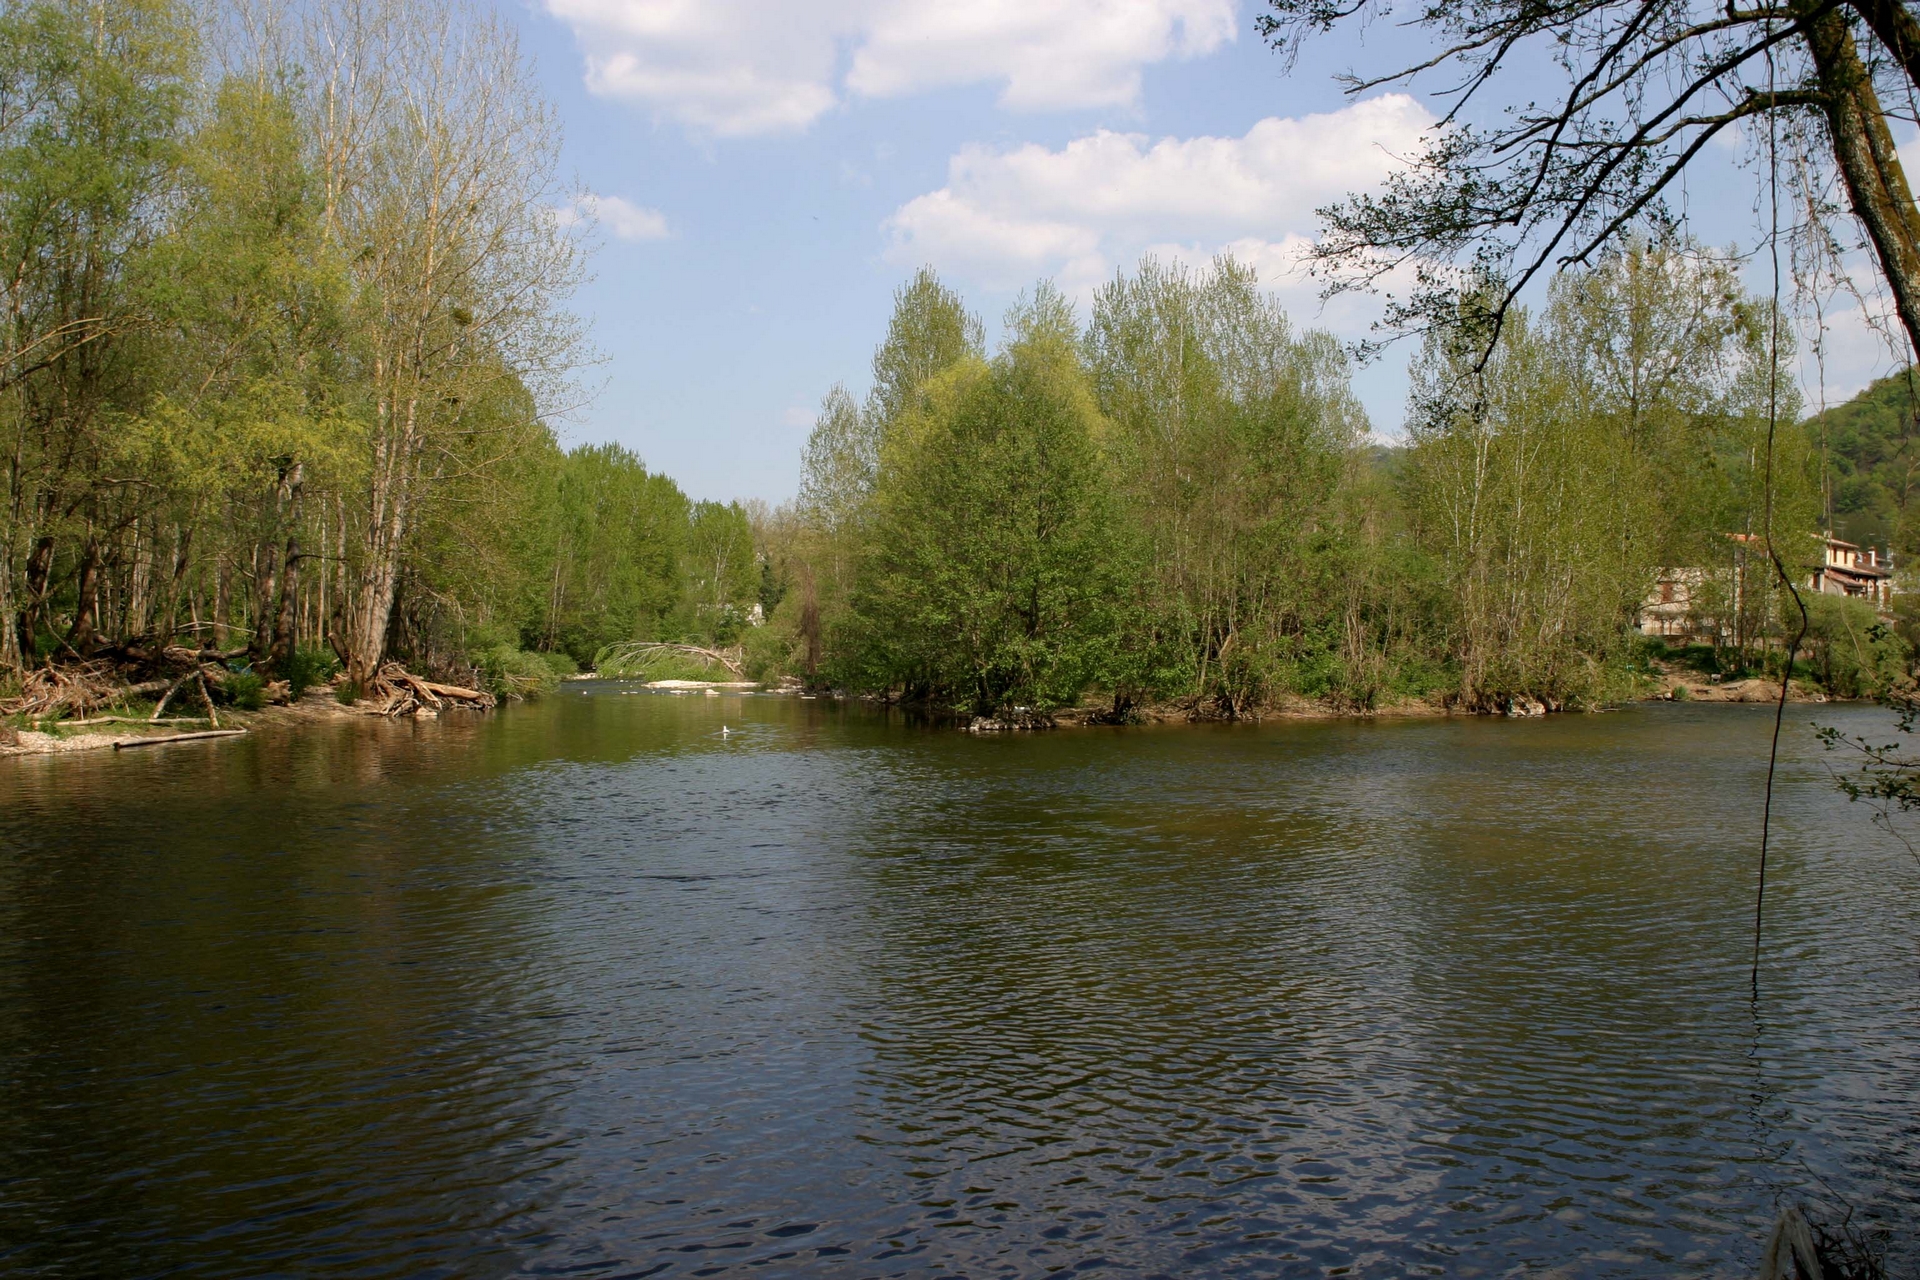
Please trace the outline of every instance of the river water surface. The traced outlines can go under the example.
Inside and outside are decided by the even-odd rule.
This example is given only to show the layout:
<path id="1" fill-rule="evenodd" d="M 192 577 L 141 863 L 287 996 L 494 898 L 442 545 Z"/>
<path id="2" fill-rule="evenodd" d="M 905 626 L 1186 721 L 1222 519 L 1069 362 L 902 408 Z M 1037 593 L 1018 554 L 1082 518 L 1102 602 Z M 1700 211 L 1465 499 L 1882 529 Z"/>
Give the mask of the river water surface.
<path id="1" fill-rule="evenodd" d="M 1866 710 L 1794 707 L 1789 717 L 1758 1005 L 1749 1000 L 1753 874 L 1769 713 L 1757 707 L 1656 705 L 1604 716 L 1099 730 L 989 739 L 918 728 L 863 708 L 768 697 L 667 698 L 604 683 L 494 715 L 419 724 L 343 723 L 119 755 L 0 761 L 0 1273 L 16 1276 L 875 1276 L 1750 1275 L 1777 1204 L 1811 1199 L 1888 1233 L 1896 1275 L 1920 1267 L 1920 864 L 1832 791 L 1808 721 L 1879 726 Z"/>

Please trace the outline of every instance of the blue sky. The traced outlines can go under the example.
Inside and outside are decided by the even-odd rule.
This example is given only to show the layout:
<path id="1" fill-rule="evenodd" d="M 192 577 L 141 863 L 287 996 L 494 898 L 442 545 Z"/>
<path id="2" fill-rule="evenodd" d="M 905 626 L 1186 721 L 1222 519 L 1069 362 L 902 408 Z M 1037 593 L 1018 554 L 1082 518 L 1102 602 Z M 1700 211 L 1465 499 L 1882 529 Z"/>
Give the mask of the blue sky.
<path id="1" fill-rule="evenodd" d="M 594 280 L 575 299 L 604 362 L 583 376 L 593 398 L 560 426 L 568 443 L 611 440 L 627 445 L 698 498 L 788 500 L 797 489 L 800 451 L 821 396 L 838 380 L 861 394 L 898 285 L 922 263 L 933 265 L 987 321 L 990 335 L 1021 287 L 1051 277 L 1076 298 L 1147 250 L 1198 262 L 1225 248 L 1253 264 L 1299 324 L 1362 337 L 1372 316 L 1363 302 L 1325 309 L 1291 264 L 1320 204 L 1376 182 L 1413 147 L 1434 106 L 1419 94 L 1343 96 L 1332 75 L 1355 64 L 1372 68 L 1421 51 L 1409 34 L 1384 25 L 1311 44 L 1291 73 L 1253 30 L 1258 4 L 1219 0 L 721 0 L 540 0 L 515 11 L 528 52 L 566 127 L 568 165 L 597 200 L 600 230 Z M 1754 183 L 1733 169 L 1730 150 L 1692 184 L 1698 233 L 1715 243 L 1754 240 Z M 1859 325 L 1840 315 L 1825 370 L 1829 397 L 1845 396 L 1891 362 Z M 1392 350 L 1355 379 L 1377 434 L 1398 433 L 1405 394 L 1405 350 Z"/>

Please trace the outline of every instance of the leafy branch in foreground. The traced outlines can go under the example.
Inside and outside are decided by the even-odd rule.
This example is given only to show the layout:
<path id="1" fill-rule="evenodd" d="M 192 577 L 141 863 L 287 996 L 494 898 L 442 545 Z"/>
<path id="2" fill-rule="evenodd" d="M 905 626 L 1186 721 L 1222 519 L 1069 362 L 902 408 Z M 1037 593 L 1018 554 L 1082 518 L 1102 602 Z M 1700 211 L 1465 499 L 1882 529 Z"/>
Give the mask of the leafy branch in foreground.
<path id="1" fill-rule="evenodd" d="M 1908 103 L 1920 82 L 1920 22 L 1898 0 L 1795 0 L 1747 5 L 1681 0 L 1427 0 L 1405 15 L 1406 24 L 1431 32 L 1437 53 L 1388 72 L 1344 77 L 1349 93 L 1409 84 L 1426 72 L 1454 78 L 1438 95 L 1449 107 L 1420 153 L 1376 195 L 1357 195 L 1322 211 L 1326 230 L 1310 253 L 1332 292 L 1384 289 L 1395 279 L 1411 278 L 1411 288 L 1388 299 L 1387 330 L 1424 329 L 1451 317 L 1462 278 L 1491 277 L 1503 286 L 1492 300 L 1494 332 L 1515 297 L 1536 278 L 1565 266 L 1588 266 L 1638 229 L 1672 230 L 1682 219 L 1667 199 L 1708 146 L 1753 123 L 1782 126 L 1798 163 L 1789 169 L 1815 219 L 1821 210 L 1813 194 L 1836 173 L 1911 340 L 1920 344 L 1920 215 L 1896 151 L 1887 103 Z M 1392 0 L 1272 0 L 1260 28 L 1274 48 L 1293 58 L 1306 38 L 1349 21 L 1369 22 L 1399 14 Z M 1474 120 L 1503 71 L 1526 82 L 1528 95 L 1553 66 L 1564 83 Z"/>
<path id="2" fill-rule="evenodd" d="M 1904 742 L 1879 743 L 1862 735 L 1847 735 L 1833 725 L 1816 727 L 1816 735 L 1828 751 L 1852 752 L 1854 767 L 1851 772 L 1832 771 L 1836 785 L 1852 802 L 1867 801 L 1874 806 L 1873 822 L 1896 837 L 1920 861 L 1920 852 L 1894 822 L 1894 815 L 1920 810 L 1920 757 L 1911 753 L 1911 741 L 1920 720 L 1920 686 L 1908 680 L 1879 699 L 1897 714 L 1896 731 L 1904 737 Z"/>

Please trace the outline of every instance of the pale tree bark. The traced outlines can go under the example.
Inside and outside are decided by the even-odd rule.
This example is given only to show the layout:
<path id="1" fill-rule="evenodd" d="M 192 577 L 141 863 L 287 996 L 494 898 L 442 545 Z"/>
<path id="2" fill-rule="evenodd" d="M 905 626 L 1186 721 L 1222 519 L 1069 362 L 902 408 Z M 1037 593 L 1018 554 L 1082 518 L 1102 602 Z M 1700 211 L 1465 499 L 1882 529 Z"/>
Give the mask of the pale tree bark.
<path id="1" fill-rule="evenodd" d="M 311 106 L 329 230 L 351 261 L 363 301 L 357 321 L 369 356 L 376 409 L 370 427 L 365 508 L 354 517 L 359 531 L 357 578 L 338 639 L 352 680 L 371 680 L 383 661 L 406 549 L 418 511 L 474 426 L 462 413 L 493 382 L 510 378 L 538 394 L 574 362 L 575 334 L 556 304 L 578 281 L 578 246 L 553 214 L 566 195 L 557 182 L 558 135 L 552 111 L 541 98 L 507 23 L 460 0 L 416 0 L 400 11 L 386 0 L 338 0 L 316 11 L 309 35 L 310 64 L 323 68 Z"/>
<path id="2" fill-rule="evenodd" d="M 1877 91 L 1861 58 L 1844 11 L 1825 6 L 1818 0 L 1794 0 L 1793 7 L 1805 34 L 1836 163 L 1852 209 L 1865 230 L 1914 351 L 1920 352 L 1920 213 L 1902 167 Z M 1911 17 L 1900 23 L 1882 14 L 1895 37 L 1904 43 L 1913 25 Z"/>
<path id="3" fill-rule="evenodd" d="M 303 558 L 299 538 L 301 526 L 304 465 L 295 460 L 284 483 L 287 500 L 286 538 L 282 559 L 282 573 L 277 607 L 274 612 L 271 636 L 266 652 L 268 665 L 276 674 L 280 673 L 293 653 L 295 645 L 295 620 Z"/>

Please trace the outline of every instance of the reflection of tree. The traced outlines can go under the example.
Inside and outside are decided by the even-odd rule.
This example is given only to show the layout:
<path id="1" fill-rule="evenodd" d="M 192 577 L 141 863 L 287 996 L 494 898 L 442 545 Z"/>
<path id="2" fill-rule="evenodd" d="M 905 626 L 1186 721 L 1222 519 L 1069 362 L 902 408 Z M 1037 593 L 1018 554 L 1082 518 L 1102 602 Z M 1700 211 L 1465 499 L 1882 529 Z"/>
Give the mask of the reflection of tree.
<path id="1" fill-rule="evenodd" d="M 555 1024 L 529 1019 L 528 944 L 514 895 L 497 870 L 517 840 L 511 811 L 467 816 L 457 775 L 449 789 L 368 784 L 361 763 L 395 763 L 391 735 L 324 734 L 315 739 L 262 736 L 246 751 L 94 773 L 95 791 L 31 787 L 5 805 L 2 865 L 15 886 L 0 950 L 0 1072 L 6 1103 L 0 1110 L 0 1236 L 23 1249 L 8 1264 L 94 1274 L 256 1274 L 263 1265 L 309 1275 L 349 1257 L 359 1266 L 420 1270 L 439 1264 L 466 1276 L 506 1272 L 516 1265 L 511 1236 L 540 1205 L 533 1182 L 552 1103 L 544 1066 Z"/>
<path id="2" fill-rule="evenodd" d="M 877 992 L 864 1031 L 874 1050 L 870 1140 L 901 1155 L 895 1194 L 919 1203 L 918 1227 L 947 1227 L 943 1214 L 1013 1234 L 992 1249 L 1031 1245 L 1045 1265 L 1115 1247 L 1140 1267 L 1187 1265 L 1251 1231 L 1273 1236 L 1250 1253 L 1333 1247 L 1349 1211 L 1322 1197 L 1366 1183 L 1365 1162 L 1399 1145 L 1383 1137 L 1405 1123 L 1389 1083 L 1405 1074 L 1393 1008 L 1401 978 L 1389 930 L 1397 887 L 1346 855 L 1357 838 L 1342 794 L 1351 784 L 1310 763 L 1321 734 L 1276 739 L 1199 733 L 1124 744 L 1084 738 L 1011 745 L 986 764 L 973 752 L 934 778 L 915 777 L 881 803 L 865 866 L 874 883 L 866 967 Z M 1276 782 L 1297 765 L 1313 776 L 1276 794 Z M 946 1233 L 939 1248 L 967 1249 Z"/>
<path id="3" fill-rule="evenodd" d="M 934 740 L 880 790 L 860 831 L 869 915 L 857 953 L 868 984 L 866 1139 L 889 1160 L 884 1190 L 898 1202 L 891 1238 L 916 1240 L 954 1264 L 1026 1251 L 1046 1266 L 1117 1248 L 1143 1269 L 1226 1270 L 1227 1259 L 1278 1258 L 1409 1265 L 1463 1247 L 1533 1266 L 1613 1245 L 1643 1260 L 1746 1254 L 1769 1219 L 1743 1102 L 1751 1086 L 1746 1004 L 1735 998 L 1746 942 L 1738 876 L 1750 841 L 1744 804 L 1761 719 L 1648 723 L 1626 717 L 1517 725 L 1483 722 L 1168 734 L 1116 744 L 1083 736 L 969 749 Z M 1778 1132 L 1822 1168 L 1850 1168 L 1888 1139 L 1891 1107 L 1841 1120 L 1819 1071 L 1856 1072 L 1801 1045 L 1769 1041 L 1769 1076 L 1805 1121 Z M 1782 937 L 1807 946 L 1835 904 L 1805 900 L 1783 904 Z M 1810 967 L 1818 981 L 1783 1000 L 1810 1001 L 1848 962 Z M 1840 1043 L 1861 1032 L 1807 1006 L 1804 1015 Z M 1804 814 L 1788 810 L 1796 844 L 1832 816 Z"/>

